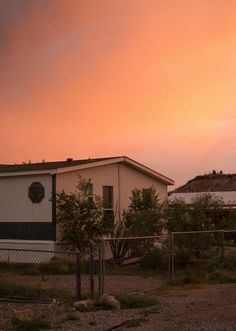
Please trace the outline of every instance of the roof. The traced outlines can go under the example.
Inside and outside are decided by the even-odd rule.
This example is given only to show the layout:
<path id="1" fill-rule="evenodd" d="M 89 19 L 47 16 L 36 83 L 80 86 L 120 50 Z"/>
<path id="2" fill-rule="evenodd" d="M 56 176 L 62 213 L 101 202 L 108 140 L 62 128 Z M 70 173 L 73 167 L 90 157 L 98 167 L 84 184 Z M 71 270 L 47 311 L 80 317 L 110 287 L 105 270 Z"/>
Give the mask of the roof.
<path id="1" fill-rule="evenodd" d="M 84 159 L 82 160 L 74 160 L 70 158 L 64 161 L 43 162 L 37 163 L 31 163 L 13 164 L 7 165 L 9 164 L 0 164 L 0 173 L 18 172 L 31 171 L 51 170 L 56 169 L 74 166 L 93 163 L 94 162 L 102 161 L 112 159 L 114 159 L 114 157 L 110 157 L 108 158 Z"/>
<path id="2" fill-rule="evenodd" d="M 131 159 L 125 156 L 119 156 L 115 157 L 100 158 L 79 160 L 68 159 L 64 161 L 47 162 L 22 164 L 4 165 L 0 165 L 0 177 L 19 176 L 31 175 L 40 174 L 53 174 L 73 171 L 80 170 L 87 168 L 107 165 L 117 163 L 122 163 L 127 165 L 167 185 L 174 185 L 174 181 L 171 179 Z"/>
<path id="3" fill-rule="evenodd" d="M 227 205 L 236 205 L 236 191 L 224 191 L 222 192 L 184 192 L 172 193 L 168 198 L 169 201 L 172 201 L 176 199 L 181 199 L 185 202 L 187 203 L 191 203 L 194 198 L 208 194 L 212 195 L 214 197 L 218 197 L 222 198 L 223 202 Z"/>

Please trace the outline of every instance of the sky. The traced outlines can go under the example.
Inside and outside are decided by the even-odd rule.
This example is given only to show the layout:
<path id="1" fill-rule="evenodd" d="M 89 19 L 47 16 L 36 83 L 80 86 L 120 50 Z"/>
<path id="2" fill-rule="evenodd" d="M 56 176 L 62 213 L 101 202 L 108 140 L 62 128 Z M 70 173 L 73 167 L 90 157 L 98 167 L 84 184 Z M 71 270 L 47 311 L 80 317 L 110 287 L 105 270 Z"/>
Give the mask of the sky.
<path id="1" fill-rule="evenodd" d="M 0 142 L 0 164 L 62 160 L 71 157 L 75 159 L 126 155 L 173 179 L 177 187 L 197 175 L 222 170 L 226 173 L 235 173 L 236 155 L 236 0 L 230 0 L 34 0 L 0 0 Z"/>

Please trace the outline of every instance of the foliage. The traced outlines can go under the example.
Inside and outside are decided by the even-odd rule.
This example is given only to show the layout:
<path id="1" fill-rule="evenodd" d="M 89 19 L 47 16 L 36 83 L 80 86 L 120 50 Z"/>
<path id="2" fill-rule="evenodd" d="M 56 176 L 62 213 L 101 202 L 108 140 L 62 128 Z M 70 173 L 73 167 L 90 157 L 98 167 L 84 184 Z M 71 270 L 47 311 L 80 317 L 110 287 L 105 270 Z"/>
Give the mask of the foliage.
<path id="1" fill-rule="evenodd" d="M 111 234 L 111 239 L 114 239 L 109 241 L 109 243 L 113 257 L 114 261 L 118 264 L 123 261 L 129 249 L 129 244 L 127 240 L 119 239 L 118 238 L 126 237 L 124 236 L 128 235 L 128 233 L 127 229 L 125 226 L 125 214 L 124 212 L 122 219 L 119 215 L 119 219 L 114 224 L 113 230 Z"/>
<path id="2" fill-rule="evenodd" d="M 205 231 L 224 229 L 233 223 L 229 222 L 231 216 L 229 211 L 224 208 L 223 200 L 219 197 L 208 194 L 202 194 L 193 199 L 191 204 L 187 204 L 181 199 L 176 199 L 166 203 L 164 210 L 165 218 L 165 226 L 168 232 Z M 175 251 L 177 260 L 182 263 L 186 263 L 191 256 L 199 257 L 203 257 L 208 249 L 213 246 L 219 246 L 221 243 L 221 238 L 219 233 L 213 234 L 178 234 L 174 236 Z"/>
<path id="3" fill-rule="evenodd" d="M 55 288 L 44 288 L 37 286 L 31 286 L 21 285 L 14 283 L 12 283 L 5 281 L 1 282 L 0 283 L 0 295 L 3 296 L 14 296 L 27 298 L 32 299 L 40 299 L 45 300 L 54 298 L 63 299 L 70 299 L 72 296 L 69 292 L 63 289 Z"/>
<path id="4" fill-rule="evenodd" d="M 74 274 L 75 272 L 75 263 L 74 259 L 64 258 L 56 258 L 54 257 L 51 261 L 32 264 L 33 263 L 21 263 L 5 262 L 1 262 L 0 264 L 1 272 L 10 272 L 15 274 L 26 275 L 31 275 L 54 274 Z"/>
<path id="5" fill-rule="evenodd" d="M 167 270 L 168 264 L 168 251 L 164 249 L 163 250 L 155 249 L 157 248 L 153 248 L 149 250 L 142 259 L 141 262 L 140 266 L 145 270 L 150 269 L 158 269 L 159 271 L 162 270 Z"/>
<path id="6" fill-rule="evenodd" d="M 175 271 L 175 275 L 174 279 L 170 284 L 174 285 L 196 284 L 205 283 L 221 284 L 228 283 L 236 283 L 236 263 L 235 256 L 232 255 L 224 258 L 222 261 L 221 257 L 210 262 L 197 265 L 197 267 L 189 269 L 189 267 L 185 268 L 178 269 Z"/>
<path id="7" fill-rule="evenodd" d="M 122 218 L 120 217 L 115 223 L 111 234 L 111 238 L 131 237 L 148 236 L 153 236 L 161 233 L 162 226 L 161 217 L 161 206 L 158 195 L 153 187 L 146 189 L 134 189 L 131 195 L 129 209 L 123 213 Z M 114 260 L 118 263 L 122 262 L 128 250 L 134 256 L 143 255 L 148 250 L 149 242 L 143 240 L 142 242 L 135 240 L 134 241 L 121 239 L 119 240 L 110 240 L 110 245 Z"/>
<path id="8" fill-rule="evenodd" d="M 85 252 L 88 246 L 92 243 L 96 243 L 99 239 L 107 230 L 104 222 L 103 215 L 102 202 L 100 197 L 96 196 L 92 199 L 87 195 L 90 182 L 80 177 L 75 192 L 68 194 L 64 191 L 57 194 L 57 221 L 60 231 L 60 241 L 63 243 L 69 243 L 79 250 L 82 254 Z"/>
<path id="9" fill-rule="evenodd" d="M 161 206 L 158 195 L 153 187 L 146 189 L 134 189 L 130 198 L 130 205 L 128 210 L 126 214 L 126 218 L 125 225 L 129 233 L 134 236 L 152 236 L 160 234 L 162 229 L 161 214 Z"/>

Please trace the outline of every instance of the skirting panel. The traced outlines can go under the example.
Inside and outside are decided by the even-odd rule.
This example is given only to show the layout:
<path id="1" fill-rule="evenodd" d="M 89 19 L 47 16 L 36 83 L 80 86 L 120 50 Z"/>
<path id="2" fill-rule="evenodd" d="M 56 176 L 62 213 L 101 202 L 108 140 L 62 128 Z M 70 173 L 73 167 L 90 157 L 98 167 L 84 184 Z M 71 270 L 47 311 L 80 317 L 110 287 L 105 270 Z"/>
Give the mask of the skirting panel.
<path id="1" fill-rule="evenodd" d="M 56 230 L 55 226 L 56 225 L 51 222 L 0 222 L 0 239 L 7 239 L 30 240 L 55 240 L 56 238 Z"/>

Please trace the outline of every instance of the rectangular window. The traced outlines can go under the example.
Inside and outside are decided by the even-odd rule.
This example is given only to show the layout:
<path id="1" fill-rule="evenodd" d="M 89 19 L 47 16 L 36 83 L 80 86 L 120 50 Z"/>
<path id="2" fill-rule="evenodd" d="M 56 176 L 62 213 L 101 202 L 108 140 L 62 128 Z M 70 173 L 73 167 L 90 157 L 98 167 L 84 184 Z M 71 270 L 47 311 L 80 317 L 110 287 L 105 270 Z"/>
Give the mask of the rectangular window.
<path id="1" fill-rule="evenodd" d="M 87 191 L 88 201 L 91 206 L 93 203 L 93 183 L 89 182 L 88 184 Z"/>
<path id="2" fill-rule="evenodd" d="M 87 195 L 89 196 L 93 196 L 93 183 L 89 182 L 88 184 L 87 191 Z"/>
<path id="3" fill-rule="evenodd" d="M 103 207 L 104 209 L 108 209 L 113 210 L 113 186 L 103 186 Z"/>

